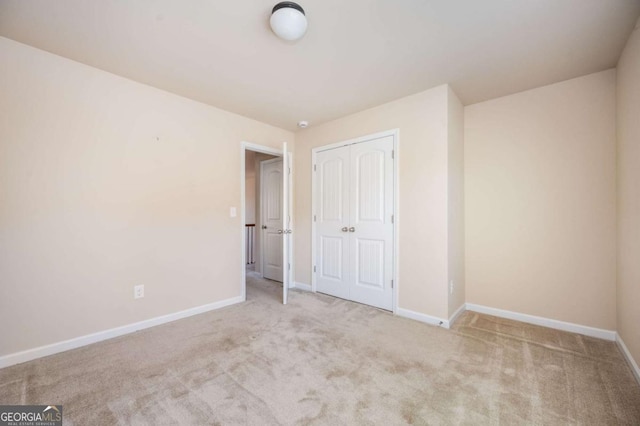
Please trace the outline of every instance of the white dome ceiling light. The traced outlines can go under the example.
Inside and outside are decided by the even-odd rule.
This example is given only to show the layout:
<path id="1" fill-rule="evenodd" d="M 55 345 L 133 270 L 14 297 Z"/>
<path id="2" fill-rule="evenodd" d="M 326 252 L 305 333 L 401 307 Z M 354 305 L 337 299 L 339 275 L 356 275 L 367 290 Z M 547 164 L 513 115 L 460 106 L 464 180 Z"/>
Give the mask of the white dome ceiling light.
<path id="1" fill-rule="evenodd" d="M 294 2 L 285 1 L 276 4 L 273 8 L 270 20 L 270 25 L 274 33 L 279 37 L 288 41 L 294 41 L 299 39 L 305 34 L 307 27 L 307 20 L 303 8 Z"/>

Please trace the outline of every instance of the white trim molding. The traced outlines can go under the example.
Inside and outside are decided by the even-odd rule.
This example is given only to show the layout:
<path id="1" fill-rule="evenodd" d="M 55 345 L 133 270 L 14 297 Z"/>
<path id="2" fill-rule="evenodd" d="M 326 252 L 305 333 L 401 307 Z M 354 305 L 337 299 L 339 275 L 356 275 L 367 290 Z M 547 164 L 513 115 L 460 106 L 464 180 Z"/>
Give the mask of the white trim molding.
<path id="1" fill-rule="evenodd" d="M 640 385 L 640 368 L 629 351 L 621 337 L 617 332 L 616 335 L 616 341 L 621 351 L 625 357 L 635 377 Z"/>
<path id="2" fill-rule="evenodd" d="M 504 310 L 475 304 L 467 303 L 465 308 L 471 311 L 494 316 L 523 322 L 559 330 L 581 334 L 592 337 L 603 339 L 610 341 L 616 341 L 616 333 L 615 331 L 596 328 L 567 322 L 541 317 Z"/>
<path id="3" fill-rule="evenodd" d="M 417 312 L 402 308 L 398 307 L 396 310 L 395 314 L 402 317 L 414 320 L 428 324 L 442 327 L 449 330 L 450 324 L 449 320 L 439 318 Z"/>
<path id="4" fill-rule="evenodd" d="M 298 282 L 293 282 L 293 288 L 295 288 L 303 291 L 307 291 L 311 292 L 312 290 L 312 286 L 309 284 Z"/>
<path id="5" fill-rule="evenodd" d="M 0 368 L 3 368 L 33 360 L 39 358 L 59 353 L 131 333 L 163 324 L 243 302 L 244 298 L 240 296 L 235 297 L 196 307 L 122 326 L 86 335 L 55 343 L 11 354 L 5 355 L 0 357 Z"/>
<path id="6" fill-rule="evenodd" d="M 451 316 L 448 321 L 449 321 L 449 326 L 452 326 L 460 315 L 466 310 L 466 305 L 464 302 Z"/>

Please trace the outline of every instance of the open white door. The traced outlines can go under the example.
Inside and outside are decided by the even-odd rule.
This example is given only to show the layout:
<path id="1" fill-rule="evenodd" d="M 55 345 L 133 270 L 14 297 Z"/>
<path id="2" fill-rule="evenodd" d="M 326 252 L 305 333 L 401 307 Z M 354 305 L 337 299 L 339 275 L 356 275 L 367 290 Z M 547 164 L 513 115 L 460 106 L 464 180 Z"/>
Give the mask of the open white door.
<path id="1" fill-rule="evenodd" d="M 283 240 L 282 249 L 283 275 L 283 304 L 287 304 L 288 298 L 288 292 L 290 280 L 290 261 L 289 256 L 291 235 L 290 222 L 289 184 L 290 168 L 290 160 L 287 148 L 287 143 L 283 142 L 283 159 L 282 187 L 283 188 L 282 195 L 282 236 Z"/>

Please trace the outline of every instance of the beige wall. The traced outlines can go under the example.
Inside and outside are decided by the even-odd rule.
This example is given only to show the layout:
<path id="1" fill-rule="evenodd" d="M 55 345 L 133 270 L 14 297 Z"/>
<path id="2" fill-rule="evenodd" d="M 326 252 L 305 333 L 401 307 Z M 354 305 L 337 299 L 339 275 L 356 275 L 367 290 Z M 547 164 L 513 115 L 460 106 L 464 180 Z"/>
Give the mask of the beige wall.
<path id="1" fill-rule="evenodd" d="M 616 328 L 615 284 L 616 232 L 615 70 L 610 70 L 465 107 L 465 140 L 466 292 L 467 302 L 589 326 L 612 330 Z"/>
<path id="2" fill-rule="evenodd" d="M 282 141 L 293 141 L 292 133 L 235 115 L 94 69 L 0 37 L 0 301 L 0 324 L 4 324 L 0 337 L 0 356 L 241 295 L 241 217 L 229 218 L 229 206 L 240 207 L 240 144 L 243 140 L 279 148 Z M 145 299 L 133 300 L 133 285 L 145 284 Z"/>
<path id="3" fill-rule="evenodd" d="M 618 274 L 617 297 L 617 324 L 619 333 L 637 363 L 640 363 L 640 186 L 640 19 L 624 50 L 617 69 L 617 123 L 618 145 Z"/>
<path id="4" fill-rule="evenodd" d="M 444 319 L 448 318 L 448 260 L 447 241 L 448 235 L 447 214 L 448 181 L 447 144 L 448 131 L 447 108 L 448 86 L 444 85 L 426 91 L 321 125 L 311 127 L 296 134 L 296 151 L 295 155 L 296 187 L 294 195 L 296 229 L 294 233 L 296 254 L 295 281 L 311 284 L 311 152 L 313 148 L 399 127 L 399 253 L 399 307 Z"/>
<path id="5" fill-rule="evenodd" d="M 448 317 L 452 316 L 465 302 L 464 226 L 464 107 L 454 92 L 449 87 L 448 92 L 448 208 L 448 258 L 449 292 Z"/>

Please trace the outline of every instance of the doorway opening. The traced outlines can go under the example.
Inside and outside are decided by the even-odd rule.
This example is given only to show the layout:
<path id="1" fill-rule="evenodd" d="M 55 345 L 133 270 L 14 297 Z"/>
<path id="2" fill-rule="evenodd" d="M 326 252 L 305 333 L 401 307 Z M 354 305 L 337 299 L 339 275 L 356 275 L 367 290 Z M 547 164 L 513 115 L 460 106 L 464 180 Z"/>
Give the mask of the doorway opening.
<path id="1" fill-rule="evenodd" d="M 289 266 L 291 262 L 289 246 L 290 242 L 290 205 L 285 180 L 289 179 L 289 166 L 285 166 L 285 158 L 286 146 L 281 150 L 243 142 L 241 152 L 241 205 L 242 231 L 242 295 L 244 300 L 251 299 L 251 292 L 261 292 L 263 296 L 286 304 L 288 289 L 284 283 L 288 283 Z"/>

